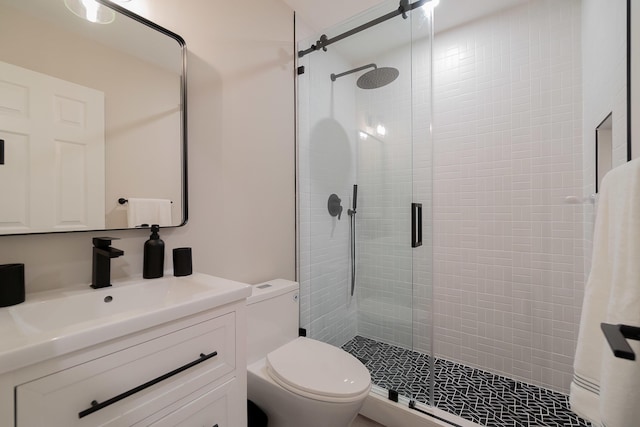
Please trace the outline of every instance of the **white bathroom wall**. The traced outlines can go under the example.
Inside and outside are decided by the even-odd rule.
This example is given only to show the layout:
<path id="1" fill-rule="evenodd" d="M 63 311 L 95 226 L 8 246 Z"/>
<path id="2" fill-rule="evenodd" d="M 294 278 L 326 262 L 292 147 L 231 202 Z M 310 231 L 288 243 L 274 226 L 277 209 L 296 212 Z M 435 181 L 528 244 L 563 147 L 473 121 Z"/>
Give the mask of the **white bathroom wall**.
<path id="1" fill-rule="evenodd" d="M 579 0 L 532 0 L 523 5 L 436 35 L 434 56 L 434 236 L 435 350 L 437 355 L 566 393 L 570 382 L 584 284 L 583 211 L 583 190 L 581 12 Z"/>
<path id="2" fill-rule="evenodd" d="M 295 279 L 295 174 L 294 170 L 293 15 L 291 9 L 278 0 L 251 0 L 238 4 L 213 0 L 156 0 L 152 1 L 134 0 L 127 6 L 184 37 L 188 50 L 189 222 L 185 227 L 160 231 L 166 244 L 165 265 L 171 270 L 171 248 L 182 246 L 192 246 L 194 270 L 255 284 L 276 277 Z M 31 292 L 91 281 L 91 237 L 105 235 L 122 238 L 113 245 L 124 250 L 126 255 L 112 261 L 113 277 L 140 274 L 142 269 L 142 250 L 149 233 L 139 230 L 123 232 L 104 232 L 0 237 L 0 263 L 21 262 L 26 264 L 27 290 Z"/>

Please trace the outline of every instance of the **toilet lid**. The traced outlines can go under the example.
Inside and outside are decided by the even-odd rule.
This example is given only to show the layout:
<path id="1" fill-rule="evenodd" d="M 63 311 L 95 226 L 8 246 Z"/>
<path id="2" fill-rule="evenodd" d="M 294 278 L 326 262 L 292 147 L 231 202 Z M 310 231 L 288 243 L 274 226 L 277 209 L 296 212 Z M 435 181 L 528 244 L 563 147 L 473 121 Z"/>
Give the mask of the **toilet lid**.
<path id="1" fill-rule="evenodd" d="M 300 391 L 318 398 L 353 398 L 368 392 L 371 382 L 369 371 L 359 360 L 341 349 L 322 342 L 306 338 L 300 337 L 269 353 L 266 357 L 266 363 L 269 373 L 274 380 L 284 387 L 295 393 Z"/>

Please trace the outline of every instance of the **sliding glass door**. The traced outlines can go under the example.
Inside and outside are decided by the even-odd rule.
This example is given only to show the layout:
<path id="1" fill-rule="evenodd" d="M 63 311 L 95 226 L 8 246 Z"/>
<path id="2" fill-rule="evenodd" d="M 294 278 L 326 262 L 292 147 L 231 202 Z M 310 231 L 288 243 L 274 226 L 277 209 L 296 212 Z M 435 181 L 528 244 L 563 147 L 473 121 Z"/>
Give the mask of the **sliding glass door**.
<path id="1" fill-rule="evenodd" d="M 431 11 L 426 7 L 421 7 L 368 28 L 298 59 L 305 72 L 298 77 L 299 229 L 299 279 L 301 283 L 301 323 L 311 337 L 342 347 L 356 356 L 368 367 L 380 392 L 393 391 L 409 399 L 417 397 L 428 403 L 431 359 L 431 191 Z M 385 3 L 324 32 L 329 40 L 397 9 L 397 1 Z M 322 38 L 318 35 L 298 44 L 303 51 Z"/>

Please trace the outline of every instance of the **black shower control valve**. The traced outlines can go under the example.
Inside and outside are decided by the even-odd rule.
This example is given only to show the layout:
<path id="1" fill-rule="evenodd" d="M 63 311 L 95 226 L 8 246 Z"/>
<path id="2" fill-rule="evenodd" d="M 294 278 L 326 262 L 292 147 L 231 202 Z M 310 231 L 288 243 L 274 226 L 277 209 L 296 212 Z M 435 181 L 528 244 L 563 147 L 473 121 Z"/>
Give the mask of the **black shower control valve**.
<path id="1" fill-rule="evenodd" d="M 328 210 L 329 214 L 333 217 L 337 217 L 338 220 L 340 220 L 342 211 L 343 211 L 343 207 L 341 205 L 341 199 L 335 194 L 331 194 L 329 197 L 327 205 Z"/>

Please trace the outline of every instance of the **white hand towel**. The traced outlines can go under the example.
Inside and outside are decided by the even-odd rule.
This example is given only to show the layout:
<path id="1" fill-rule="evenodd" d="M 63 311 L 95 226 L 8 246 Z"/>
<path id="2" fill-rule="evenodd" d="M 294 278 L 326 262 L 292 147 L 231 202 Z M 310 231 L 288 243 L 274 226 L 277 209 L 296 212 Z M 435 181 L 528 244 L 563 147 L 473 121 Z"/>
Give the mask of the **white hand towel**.
<path id="1" fill-rule="evenodd" d="M 171 214 L 171 201 L 166 199 L 128 198 L 127 211 L 128 227 L 134 227 L 146 224 L 150 225 L 157 224 L 161 226 L 168 226 L 172 225 Z"/>
<path id="2" fill-rule="evenodd" d="M 633 361 L 615 358 L 600 328 L 600 322 L 640 326 L 640 158 L 614 169 L 605 176 L 599 198 L 594 233 L 592 267 L 586 286 L 578 342 L 574 364 L 574 378 L 571 385 L 570 400 L 572 410 L 581 416 L 592 421 L 595 426 L 618 427 L 637 427 L 640 422 L 640 342 L 629 341 L 639 360 Z"/>

